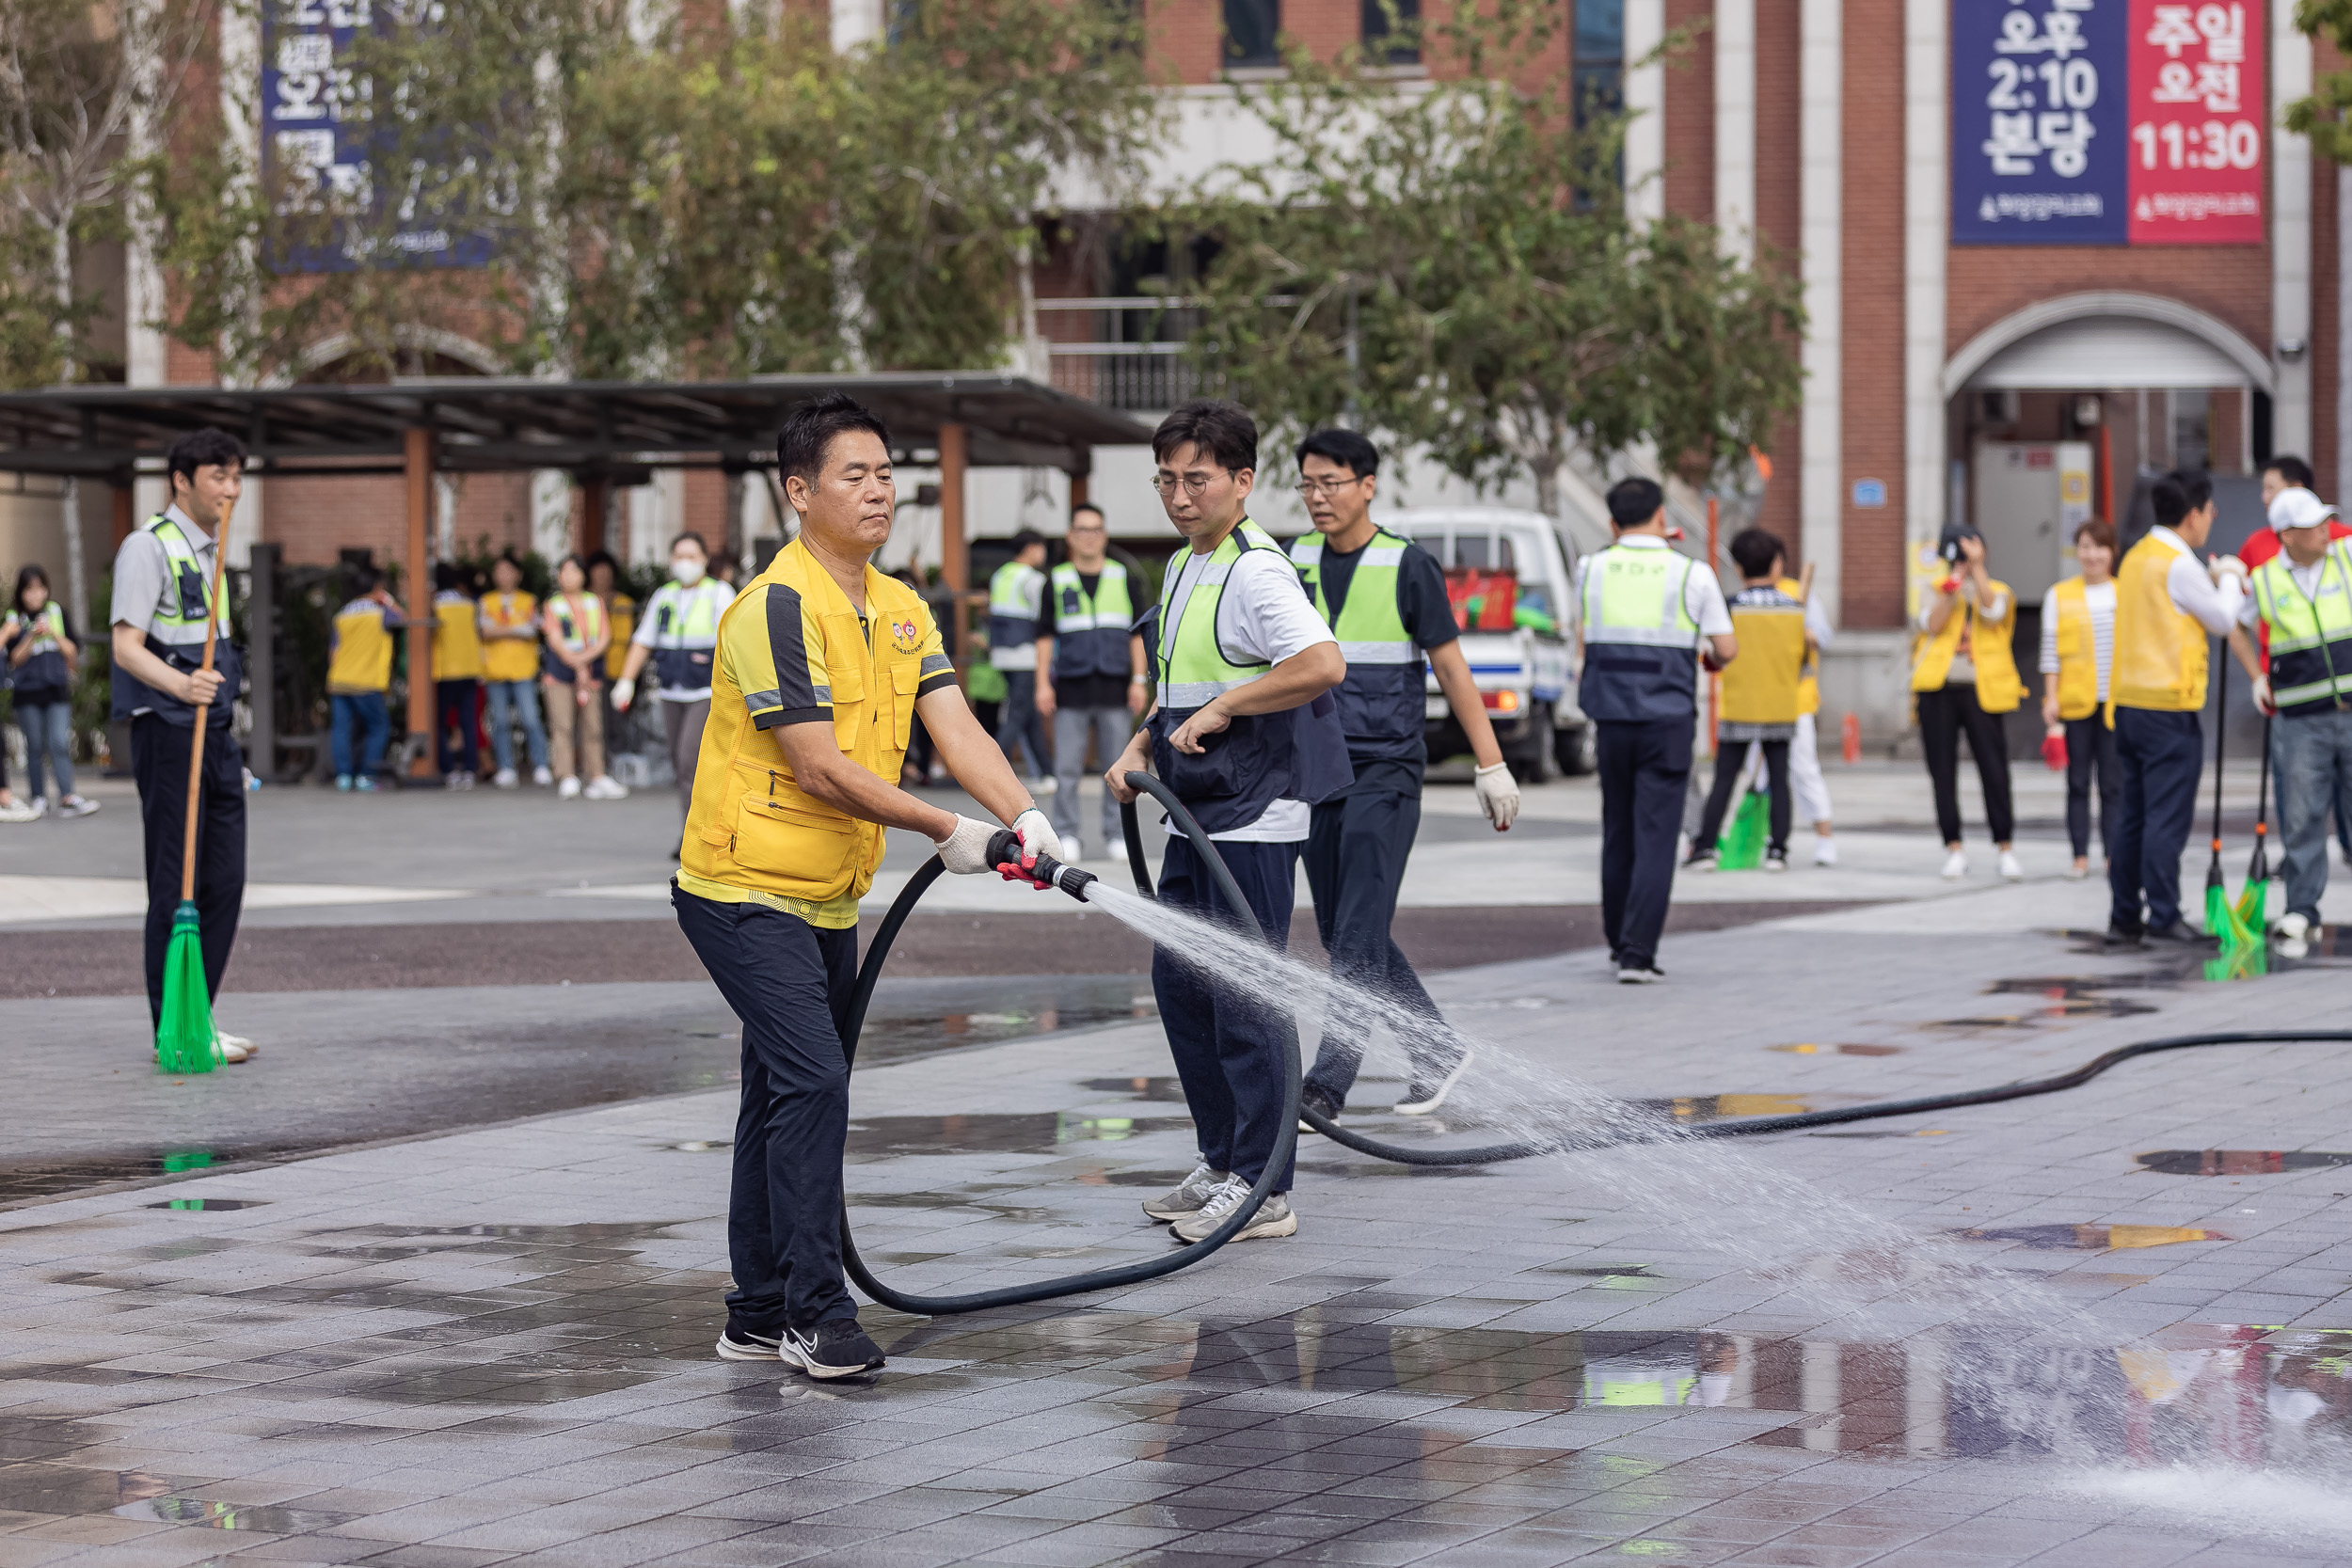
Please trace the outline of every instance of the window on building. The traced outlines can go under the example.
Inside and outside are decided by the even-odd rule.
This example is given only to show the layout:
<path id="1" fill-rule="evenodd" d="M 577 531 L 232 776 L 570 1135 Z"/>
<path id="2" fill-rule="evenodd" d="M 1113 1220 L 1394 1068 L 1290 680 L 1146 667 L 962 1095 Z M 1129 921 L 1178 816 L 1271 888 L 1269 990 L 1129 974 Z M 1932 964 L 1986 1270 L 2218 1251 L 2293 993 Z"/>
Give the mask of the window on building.
<path id="1" fill-rule="evenodd" d="M 1418 64 L 1422 57 L 1418 43 L 1419 0 L 1361 0 L 1361 39 L 1368 62 L 1389 66 Z"/>
<path id="2" fill-rule="evenodd" d="M 1623 105 L 1624 43 L 1624 0 L 1575 0 L 1574 51 L 1572 83 L 1579 123 L 1583 123 L 1596 114 L 1617 114 Z"/>
<path id="3" fill-rule="evenodd" d="M 1276 40 L 1280 27 L 1280 0 L 1223 0 L 1224 63 L 1227 68 L 1263 68 L 1279 66 L 1280 60 Z"/>

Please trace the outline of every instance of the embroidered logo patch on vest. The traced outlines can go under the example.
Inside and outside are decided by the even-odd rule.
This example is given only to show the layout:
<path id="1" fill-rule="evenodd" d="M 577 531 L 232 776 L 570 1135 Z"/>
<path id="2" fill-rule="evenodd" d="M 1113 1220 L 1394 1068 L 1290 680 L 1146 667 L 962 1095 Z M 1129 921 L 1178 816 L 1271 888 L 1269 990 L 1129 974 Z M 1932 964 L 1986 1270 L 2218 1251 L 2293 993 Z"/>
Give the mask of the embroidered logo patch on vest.
<path id="1" fill-rule="evenodd" d="M 919 624 L 914 619 L 897 620 L 892 621 L 892 636 L 894 648 L 902 653 L 914 653 L 920 651 L 921 640 Z"/>

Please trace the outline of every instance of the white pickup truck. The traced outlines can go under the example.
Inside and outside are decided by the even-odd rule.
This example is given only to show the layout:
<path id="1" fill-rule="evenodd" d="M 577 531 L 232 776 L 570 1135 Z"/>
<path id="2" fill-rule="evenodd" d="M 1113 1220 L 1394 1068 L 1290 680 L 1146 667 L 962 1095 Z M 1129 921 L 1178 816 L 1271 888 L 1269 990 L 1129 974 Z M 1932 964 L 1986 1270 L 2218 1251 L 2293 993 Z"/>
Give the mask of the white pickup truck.
<path id="1" fill-rule="evenodd" d="M 1381 527 L 1423 546 L 1443 567 L 1513 572 L 1517 578 L 1517 627 L 1511 631 L 1465 631 L 1460 643 L 1513 774 L 1525 782 L 1593 771 L 1595 732 L 1577 704 L 1578 670 L 1572 637 L 1572 562 L 1565 544 L 1552 521 L 1539 513 L 1489 506 L 1403 511 L 1379 516 Z M 1432 674 L 1428 677 L 1425 742 L 1432 762 L 1468 752 L 1468 744 Z"/>

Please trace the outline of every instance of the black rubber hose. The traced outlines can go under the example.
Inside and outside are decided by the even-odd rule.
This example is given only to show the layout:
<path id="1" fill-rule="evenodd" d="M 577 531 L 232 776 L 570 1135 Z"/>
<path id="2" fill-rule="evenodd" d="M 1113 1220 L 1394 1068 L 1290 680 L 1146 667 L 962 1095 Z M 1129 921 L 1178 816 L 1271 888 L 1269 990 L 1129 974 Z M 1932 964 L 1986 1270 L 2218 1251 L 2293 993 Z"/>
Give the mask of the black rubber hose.
<path id="1" fill-rule="evenodd" d="M 1248 1195 L 1215 1231 L 1198 1243 L 1136 1263 L 986 1291 L 957 1294 L 921 1295 L 898 1291 L 880 1280 L 863 1260 L 854 1242 L 845 1188 L 841 1225 L 842 1261 L 849 1277 L 871 1299 L 893 1309 L 923 1316 L 953 1315 L 1141 1283 L 1202 1261 L 1248 1226 L 1291 1164 L 1296 1139 L 1301 1068 L 1295 1025 L 1281 1013 L 1280 1030 L 1285 1051 L 1286 1098 L 1275 1146 L 1263 1174 Z M 917 870 L 885 914 L 862 964 L 842 1033 L 845 1053 L 852 1063 L 865 1019 L 891 948 L 914 908 L 946 868 L 936 855 Z M 1216 887 L 1245 927 L 1265 936 L 1208 836 L 1184 807 L 1145 774 L 1130 773 L 1130 782 L 1149 780 L 1154 795 L 1169 807 L 1172 821 L 1196 844 Z M 1131 851 L 1140 864 L 1139 846 Z"/>

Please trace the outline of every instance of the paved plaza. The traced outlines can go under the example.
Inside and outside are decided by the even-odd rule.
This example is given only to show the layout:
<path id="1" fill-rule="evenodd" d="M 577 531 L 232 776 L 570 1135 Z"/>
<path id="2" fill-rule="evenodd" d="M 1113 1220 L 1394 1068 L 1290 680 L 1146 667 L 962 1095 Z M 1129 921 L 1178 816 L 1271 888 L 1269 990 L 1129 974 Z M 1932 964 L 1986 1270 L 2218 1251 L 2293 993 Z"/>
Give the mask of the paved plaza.
<path id="1" fill-rule="evenodd" d="M 184 1081 L 152 1073 L 119 887 L 137 864 L 132 807 L 0 837 L 0 1054 L 19 1101 L 0 1166 L 0 1564 L 1154 1564 L 1329 1563 L 2218 1564 L 2352 1562 L 2352 1047 L 2306 1043 L 2225 1046 L 2128 1061 L 2084 1088 L 2042 1098 L 1730 1142 L 1686 1137 L 1477 1168 L 1403 1167 L 1302 1139 L 1295 1239 L 1243 1243 L 1145 1286 L 961 1318 L 863 1312 L 890 1366 L 845 1386 L 717 1358 L 735 1045 L 717 994 L 665 956 L 668 799 L 559 813 L 540 799 L 264 795 L 256 803 L 255 879 L 289 892 L 248 914 L 256 964 L 221 1016 L 265 1045 L 252 1065 Z M 1430 989 L 1488 1056 L 1432 1126 L 1390 1115 L 1397 1059 L 1377 1053 L 1347 1120 L 1386 1138 L 1478 1143 L 1575 1112 L 1590 1085 L 1668 1127 L 1949 1092 L 2061 1071 L 2124 1042 L 2201 1031 L 2352 1027 L 2352 948 L 2217 982 L 2197 958 L 2097 952 L 2103 884 L 2065 882 L 2048 784 L 2020 770 L 2028 882 L 1942 884 L 1915 771 L 1832 770 L 1846 812 L 1838 869 L 1692 877 L 1662 988 L 1619 988 L 1592 942 L 1595 792 L 1581 780 L 1531 791 L 1531 833 L 1492 841 L 1458 785 L 1434 784 L 1406 924 L 1442 957 Z M 853 1084 L 850 1220 L 866 1258 L 902 1291 L 961 1291 L 1156 1256 L 1169 1243 L 1136 1205 L 1190 1166 L 1191 1134 L 1131 938 L 1063 899 L 969 879 L 912 933 Z"/>

